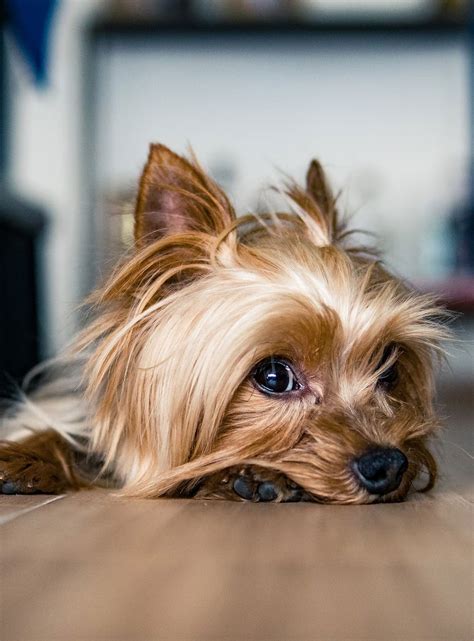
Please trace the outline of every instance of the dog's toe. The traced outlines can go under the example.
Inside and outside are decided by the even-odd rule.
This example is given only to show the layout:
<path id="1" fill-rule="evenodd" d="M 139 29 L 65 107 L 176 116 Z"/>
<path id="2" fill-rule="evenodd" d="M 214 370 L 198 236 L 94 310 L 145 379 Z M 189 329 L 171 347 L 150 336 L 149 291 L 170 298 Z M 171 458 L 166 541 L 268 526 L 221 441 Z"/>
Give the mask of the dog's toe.
<path id="1" fill-rule="evenodd" d="M 300 488 L 289 488 L 286 496 L 284 500 L 286 502 L 297 502 L 306 501 L 310 500 L 308 495 Z"/>
<path id="2" fill-rule="evenodd" d="M 268 481 L 261 483 L 258 487 L 257 491 L 258 495 L 260 501 L 267 502 L 276 500 L 278 496 L 278 492 L 273 483 Z"/>
<path id="3" fill-rule="evenodd" d="M 253 485 L 249 479 L 242 476 L 238 476 L 235 480 L 233 484 L 233 488 L 236 494 L 242 498 L 249 501 L 254 500 L 255 495 Z"/>
<path id="4" fill-rule="evenodd" d="M 11 481 L 6 481 L 1 484 L 0 492 L 4 494 L 10 495 L 19 494 L 21 493 L 21 489 L 18 484 L 15 483 Z"/>
<path id="5" fill-rule="evenodd" d="M 8 479 L 1 482 L 0 480 L 0 494 L 9 495 L 15 495 L 34 494 L 43 493 L 42 489 L 35 484 L 35 480 L 15 479 Z"/>

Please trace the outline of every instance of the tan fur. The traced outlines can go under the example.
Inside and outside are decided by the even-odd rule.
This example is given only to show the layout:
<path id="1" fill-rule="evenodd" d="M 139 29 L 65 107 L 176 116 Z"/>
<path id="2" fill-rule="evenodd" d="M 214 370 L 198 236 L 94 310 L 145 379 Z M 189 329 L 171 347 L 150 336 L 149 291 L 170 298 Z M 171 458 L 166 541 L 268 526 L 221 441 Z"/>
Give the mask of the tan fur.
<path id="1" fill-rule="evenodd" d="M 87 414 L 81 434 L 89 439 L 89 450 L 103 459 L 105 469 L 114 475 L 123 494 L 146 497 L 195 493 L 200 497 L 237 498 L 228 484 L 229 471 L 254 468 L 299 486 L 314 501 L 362 504 L 376 499 L 357 483 L 349 465 L 352 460 L 374 446 L 393 446 L 404 452 L 410 464 L 399 488 L 383 500 L 403 499 L 418 476 L 426 472 L 431 487 L 437 471 L 426 441 L 439 425 L 433 411 L 432 359 L 445 332 L 438 320 L 442 315 L 432 299 L 418 294 L 390 275 L 370 249 L 354 245 L 337 214 L 335 203 L 318 162 L 311 163 L 305 188 L 286 185 L 289 212 L 236 218 L 228 200 L 194 160 L 183 159 L 161 145 L 153 145 L 141 180 L 136 212 L 136 248 L 93 297 L 96 316 L 76 342 L 75 351 L 88 357 L 83 376 Z M 252 382 L 251 373 L 257 362 L 275 354 L 290 361 L 306 386 L 286 398 L 264 396 Z M 398 361 L 399 381 L 390 393 L 377 386 L 380 360 L 388 344 L 396 346 L 390 362 Z"/>

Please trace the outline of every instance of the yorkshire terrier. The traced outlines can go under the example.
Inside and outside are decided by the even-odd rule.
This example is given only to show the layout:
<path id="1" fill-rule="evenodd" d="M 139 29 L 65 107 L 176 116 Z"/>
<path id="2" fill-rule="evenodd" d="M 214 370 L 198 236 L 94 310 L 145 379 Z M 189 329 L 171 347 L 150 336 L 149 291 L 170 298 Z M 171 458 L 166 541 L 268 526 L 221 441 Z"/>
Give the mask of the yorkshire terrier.
<path id="1" fill-rule="evenodd" d="M 436 480 L 436 464 L 427 442 L 439 425 L 433 407 L 433 361 L 444 335 L 441 311 L 431 297 L 417 293 L 385 269 L 376 252 L 359 244 L 337 213 L 335 200 L 318 161 L 311 161 L 304 188 L 288 180 L 281 191 L 288 201 L 288 212 L 236 216 L 229 199 L 193 158 L 185 159 L 162 145 L 152 145 L 139 185 L 135 214 L 134 250 L 92 297 L 92 318 L 68 354 L 40 375 L 44 381 L 18 402 L 3 421 L 7 436 L 0 446 L 0 483 L 3 493 L 57 493 L 107 481 L 125 495 L 140 497 L 187 497 L 280 502 L 306 501 L 353 504 L 404 500 L 411 488 L 429 490 Z"/>

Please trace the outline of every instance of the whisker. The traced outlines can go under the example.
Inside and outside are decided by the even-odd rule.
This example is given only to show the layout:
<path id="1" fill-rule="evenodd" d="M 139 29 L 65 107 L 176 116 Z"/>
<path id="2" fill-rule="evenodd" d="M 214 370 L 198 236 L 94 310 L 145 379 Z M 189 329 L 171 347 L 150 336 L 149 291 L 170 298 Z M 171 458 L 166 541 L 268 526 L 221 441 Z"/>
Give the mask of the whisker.
<path id="1" fill-rule="evenodd" d="M 444 444 L 448 444 L 451 445 L 459 450 L 464 454 L 471 460 L 474 460 L 474 455 L 470 454 L 467 450 L 458 444 L 452 441 L 450 441 L 446 439 L 440 439 L 442 438 L 438 439 Z"/>

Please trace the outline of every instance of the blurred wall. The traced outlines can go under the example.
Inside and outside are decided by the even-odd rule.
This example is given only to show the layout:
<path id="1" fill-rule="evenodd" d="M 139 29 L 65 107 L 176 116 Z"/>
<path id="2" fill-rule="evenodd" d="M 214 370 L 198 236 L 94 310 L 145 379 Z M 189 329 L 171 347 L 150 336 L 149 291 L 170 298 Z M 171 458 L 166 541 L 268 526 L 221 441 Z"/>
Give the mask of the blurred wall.
<path id="1" fill-rule="evenodd" d="M 13 46 L 9 48 L 11 68 L 10 83 L 12 99 L 10 180 L 14 189 L 20 194 L 42 205 L 50 217 L 45 247 L 45 299 L 40 319 L 44 330 L 44 357 L 53 354 L 68 341 L 76 326 L 77 315 L 75 310 L 83 292 L 81 273 L 84 264 L 85 248 L 83 193 L 81 182 L 81 96 L 82 27 L 100 5 L 102 0 L 67 0 L 59 5 L 51 37 L 49 85 L 42 90 L 34 86 L 28 70 Z"/>
<path id="2" fill-rule="evenodd" d="M 255 208 L 261 186 L 279 181 L 276 167 L 301 180 L 311 157 L 319 156 L 334 183 L 343 190 L 341 206 L 354 216 L 354 223 L 372 230 L 381 236 L 393 266 L 408 278 L 445 276 L 447 239 L 442 229 L 446 218 L 465 201 L 469 139 L 468 57 L 464 39 L 455 36 L 438 39 L 430 35 L 370 35 L 289 37 L 182 38 L 181 43 L 166 39 L 164 45 L 157 36 L 153 44 L 134 41 L 104 43 L 100 60 L 97 192 L 118 190 L 134 183 L 144 161 L 149 141 L 161 141 L 180 151 L 189 143 L 218 178 L 222 176 L 241 211 Z"/>
<path id="3" fill-rule="evenodd" d="M 61 5 L 52 34 L 50 86 L 41 92 L 33 87 L 21 60 L 14 54 L 11 83 L 14 102 L 11 179 L 17 191 L 47 207 L 51 220 L 45 255 L 47 288 L 43 318 L 46 354 L 53 354 L 68 340 L 78 323 L 77 305 L 87 287 L 96 244 L 90 233 L 88 193 L 92 186 L 97 197 L 97 220 L 101 222 L 103 196 L 133 187 L 145 159 L 149 141 L 161 141 L 182 152 L 190 142 L 202 160 L 228 186 L 241 209 L 256 207 L 259 186 L 275 180 L 275 165 L 300 179 L 311 156 L 321 158 L 338 187 L 344 187 L 343 208 L 355 213 L 355 221 L 378 232 L 384 239 L 393 265 L 410 277 L 438 268 L 436 225 L 461 201 L 469 141 L 468 57 L 461 38 L 366 41 L 360 36 L 343 44 L 326 39 L 312 44 L 306 41 L 229 44 L 158 42 L 152 45 L 105 44 L 98 49 L 97 128 L 91 130 L 94 145 L 88 185 L 81 170 L 83 143 L 83 50 L 82 27 L 103 5 L 102 0 L 65 0 Z M 432 236 L 435 242 L 422 242 Z"/>

